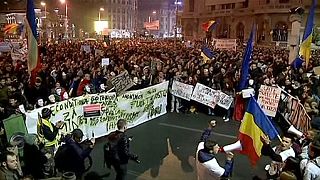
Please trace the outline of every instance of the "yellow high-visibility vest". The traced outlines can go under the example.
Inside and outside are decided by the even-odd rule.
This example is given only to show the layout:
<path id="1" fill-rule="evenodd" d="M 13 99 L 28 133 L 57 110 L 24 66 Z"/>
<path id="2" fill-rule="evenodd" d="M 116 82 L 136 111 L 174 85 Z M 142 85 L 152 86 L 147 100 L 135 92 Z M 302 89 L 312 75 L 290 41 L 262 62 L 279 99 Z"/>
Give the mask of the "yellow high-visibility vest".
<path id="1" fill-rule="evenodd" d="M 39 137 L 40 141 L 44 143 L 45 147 L 48 147 L 53 146 L 58 144 L 57 135 L 53 141 L 50 141 L 45 138 L 43 134 L 43 126 L 45 126 L 49 127 L 49 128 L 53 133 L 53 127 L 51 123 L 48 119 L 42 119 L 42 118 L 38 120 L 37 127 L 37 133 Z"/>

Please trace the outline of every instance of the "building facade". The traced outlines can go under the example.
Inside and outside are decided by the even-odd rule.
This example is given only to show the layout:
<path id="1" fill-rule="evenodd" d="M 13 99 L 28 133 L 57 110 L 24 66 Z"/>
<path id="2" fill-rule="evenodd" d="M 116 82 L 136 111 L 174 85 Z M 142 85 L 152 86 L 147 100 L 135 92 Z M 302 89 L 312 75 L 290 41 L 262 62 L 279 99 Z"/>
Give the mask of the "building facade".
<path id="1" fill-rule="evenodd" d="M 211 20 L 218 21 L 218 25 L 212 33 L 212 36 L 218 38 L 236 38 L 242 41 L 247 39 L 254 23 L 255 23 L 257 28 L 256 39 L 257 43 L 268 44 L 275 42 L 288 42 L 290 36 L 291 30 L 290 14 L 289 9 L 301 6 L 305 11 L 303 15 L 302 14 L 301 34 L 303 34 L 305 24 L 311 4 L 312 0 L 185 0 L 182 16 L 182 25 L 184 38 L 189 40 L 198 39 L 202 39 L 208 36 L 201 28 L 202 24 Z M 320 27 L 319 5 L 317 6 L 315 19 L 316 27 Z"/>
<path id="2" fill-rule="evenodd" d="M 176 27 L 178 28 L 178 34 L 180 34 L 179 32 L 181 32 L 178 19 L 178 14 L 181 10 L 182 13 L 182 4 L 178 5 L 171 1 L 165 1 L 158 6 L 152 9 L 143 10 L 139 10 L 139 23 L 138 23 L 140 31 L 142 31 L 149 32 L 143 27 L 143 23 L 146 22 L 159 20 L 160 25 L 159 30 L 154 30 L 150 32 L 151 34 L 161 38 L 174 37 L 175 35 Z"/>
<path id="3" fill-rule="evenodd" d="M 74 6 L 77 6 L 78 12 L 75 16 L 76 20 L 78 16 L 79 21 L 82 21 L 80 27 L 85 30 L 89 32 L 93 32 L 93 22 L 99 20 L 99 16 L 101 21 L 108 21 L 108 28 L 110 31 L 133 32 L 136 30 L 137 24 L 137 0 L 78 0 L 76 4 L 74 1 Z"/>

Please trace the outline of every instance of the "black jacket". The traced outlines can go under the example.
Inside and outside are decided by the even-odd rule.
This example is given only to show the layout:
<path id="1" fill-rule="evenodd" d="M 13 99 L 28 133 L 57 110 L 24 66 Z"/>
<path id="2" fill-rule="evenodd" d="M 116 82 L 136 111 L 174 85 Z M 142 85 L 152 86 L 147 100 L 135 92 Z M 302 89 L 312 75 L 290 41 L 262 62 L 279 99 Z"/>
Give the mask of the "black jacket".
<path id="1" fill-rule="evenodd" d="M 119 139 L 117 144 L 116 146 L 117 154 L 119 158 L 117 161 L 115 158 L 113 163 L 126 164 L 127 164 L 129 159 L 133 160 L 137 160 L 137 156 L 131 153 L 130 154 L 129 145 L 129 140 L 126 134 L 123 132 L 117 130 L 117 131 L 112 132 L 107 138 L 108 138 L 108 141 L 115 141 L 118 139 Z"/>
<path id="2" fill-rule="evenodd" d="M 64 165 L 63 170 L 66 171 L 70 171 L 75 173 L 77 177 L 81 177 L 85 170 L 84 161 L 90 154 L 92 150 L 92 148 L 83 148 L 78 142 L 74 141 L 71 137 L 67 137 L 65 141 L 67 147 L 65 151 L 64 150 L 65 155 L 63 155 L 64 161 Z"/>

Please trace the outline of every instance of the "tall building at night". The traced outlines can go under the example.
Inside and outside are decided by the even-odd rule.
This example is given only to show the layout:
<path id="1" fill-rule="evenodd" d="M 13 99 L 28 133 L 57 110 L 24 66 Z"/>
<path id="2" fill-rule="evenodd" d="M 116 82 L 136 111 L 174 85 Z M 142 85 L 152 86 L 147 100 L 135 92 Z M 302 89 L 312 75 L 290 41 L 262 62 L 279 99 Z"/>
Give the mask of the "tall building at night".
<path id="1" fill-rule="evenodd" d="M 182 24 L 184 37 L 187 39 L 200 39 L 206 37 L 206 33 L 202 30 L 201 25 L 210 20 L 214 20 L 220 22 L 214 31 L 213 29 L 212 35 L 213 37 L 222 38 L 236 38 L 242 41 L 248 38 L 251 29 L 254 22 L 257 24 L 257 32 L 256 41 L 260 43 L 268 43 L 278 41 L 287 42 L 291 32 L 290 9 L 301 6 L 305 11 L 302 20 L 301 34 L 303 34 L 304 28 L 308 14 L 309 9 L 311 4 L 311 0 L 185 0 L 182 17 Z M 319 5 L 318 3 L 315 20 L 316 27 L 320 27 Z"/>
<path id="2" fill-rule="evenodd" d="M 136 30 L 137 22 L 137 0 L 77 0 L 77 3 L 73 0 L 73 4 L 76 8 L 76 12 L 74 12 L 74 16 L 75 22 L 79 22 L 79 27 L 83 29 L 88 32 L 93 32 L 93 22 L 99 20 L 99 16 L 102 21 L 108 21 L 108 29 L 111 31 L 120 31 L 133 32 Z"/>
<path id="3" fill-rule="evenodd" d="M 156 6 L 151 6 L 147 8 L 144 8 L 143 5 L 140 5 L 139 14 L 139 19 L 138 24 L 140 31 L 148 31 L 145 29 L 143 29 L 143 26 L 144 22 L 154 21 L 159 20 L 159 25 L 160 25 L 158 30 L 152 30 L 150 33 L 159 37 L 174 37 L 175 33 L 175 25 L 180 23 L 177 20 L 178 15 L 177 13 L 181 11 L 182 11 L 181 4 L 176 6 L 175 1 L 169 0 L 171 1 L 165 1 L 159 2 L 158 1 Z M 180 3 L 183 0 L 179 0 Z"/>

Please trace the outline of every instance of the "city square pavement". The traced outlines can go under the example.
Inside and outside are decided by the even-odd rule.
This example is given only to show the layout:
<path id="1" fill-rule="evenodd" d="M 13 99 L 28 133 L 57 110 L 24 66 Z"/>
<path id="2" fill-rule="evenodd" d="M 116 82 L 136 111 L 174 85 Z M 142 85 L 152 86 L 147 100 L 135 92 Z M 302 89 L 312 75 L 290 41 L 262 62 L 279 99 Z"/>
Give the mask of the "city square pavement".
<path id="1" fill-rule="evenodd" d="M 196 148 L 203 129 L 207 127 L 207 122 L 212 119 L 217 119 L 217 125 L 214 129 L 213 135 L 220 146 L 236 142 L 238 133 L 239 123 L 234 121 L 224 122 L 221 117 L 210 116 L 203 114 L 187 114 L 167 113 L 167 114 L 128 130 L 127 134 L 134 137 L 131 143 L 131 151 L 139 155 L 141 161 L 141 165 L 131 161 L 128 166 L 128 180 L 134 179 L 143 180 L 196 180 L 195 156 Z M 262 157 L 256 167 L 250 166 L 249 161 L 246 156 L 235 153 L 235 164 L 232 179 L 239 180 L 245 180 L 252 179 L 253 176 L 265 177 L 264 167 L 270 160 L 266 157 Z M 104 179 L 115 179 L 115 175 L 114 171 L 104 167 L 103 152 L 104 138 L 99 138 L 92 153 L 93 161 L 93 165 L 88 173 L 98 175 Z M 221 166 L 224 166 L 225 160 L 225 154 L 222 153 L 216 156 Z"/>

